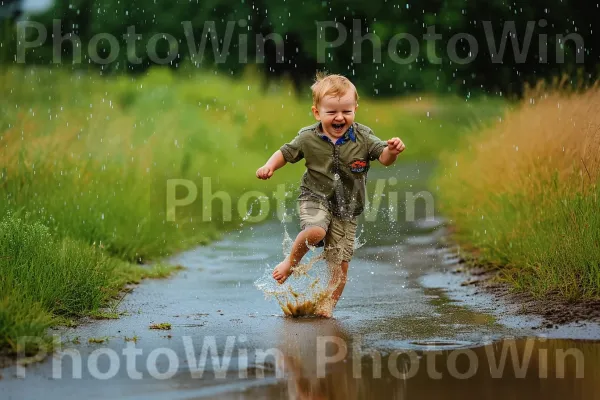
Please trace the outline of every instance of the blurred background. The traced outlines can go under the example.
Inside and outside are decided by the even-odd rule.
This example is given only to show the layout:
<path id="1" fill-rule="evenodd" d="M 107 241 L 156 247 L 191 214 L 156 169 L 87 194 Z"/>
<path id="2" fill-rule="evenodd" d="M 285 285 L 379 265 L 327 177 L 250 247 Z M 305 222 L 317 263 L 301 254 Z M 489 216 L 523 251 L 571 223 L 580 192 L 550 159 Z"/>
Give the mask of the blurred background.
<path id="1" fill-rule="evenodd" d="M 0 0 L 0 86 L 2 93 L 0 116 L 0 213 L 0 345 L 15 349 L 14 337 L 39 334 L 59 319 L 87 315 L 114 297 L 125 283 L 147 276 L 135 266 L 211 240 L 232 229 L 245 229 L 261 208 L 236 210 L 236 201 L 253 189 L 270 196 L 281 183 L 289 193 L 288 204 L 292 208 L 303 167 L 284 167 L 269 182 L 256 180 L 254 173 L 276 149 L 293 138 L 299 128 L 312 123 L 310 85 L 318 69 L 345 75 L 356 84 L 361 98 L 357 121 L 369 125 L 382 140 L 399 135 L 408 146 L 396 169 L 373 168 L 373 177 L 396 177 L 399 185 L 384 191 L 429 191 L 435 197 L 435 210 L 452 222 L 457 240 L 473 252 L 481 264 L 503 269 L 515 287 L 540 295 L 558 295 L 566 299 L 597 298 L 600 290 L 598 193 L 600 100 L 595 84 L 598 76 L 598 3 L 562 0 L 520 2 L 449 0 L 406 1 L 158 0 Z M 169 178 L 193 181 L 198 191 L 195 203 L 178 209 L 175 222 L 167 219 L 165 195 Z M 217 195 L 210 216 L 205 212 L 217 192 L 224 192 L 232 206 Z M 400 232 L 392 230 L 370 240 L 393 240 Z M 186 187 L 179 187 L 178 199 L 187 195 Z M 398 220 L 403 220 L 405 209 L 400 205 Z M 421 206 L 417 218 L 426 217 Z"/>
<path id="2" fill-rule="evenodd" d="M 142 73 L 155 64 L 146 50 L 151 37 L 156 34 L 169 34 L 179 45 L 179 52 L 173 52 L 173 41 L 163 40 L 154 43 L 158 57 L 162 59 L 173 53 L 168 66 L 176 72 L 191 62 L 183 22 L 187 21 L 198 45 L 202 38 L 207 42 L 202 60 L 191 61 L 194 67 L 217 70 L 221 74 L 240 76 L 249 65 L 254 65 L 267 80 L 286 75 L 300 92 L 313 77 L 317 68 L 348 74 L 359 87 L 363 95 L 382 95 L 393 96 L 413 92 L 521 94 L 525 83 L 535 84 L 538 80 L 568 74 L 585 81 L 594 79 L 598 74 L 596 40 L 593 24 L 598 14 L 598 4 L 582 1 L 509 2 L 498 0 L 480 3 L 458 0 L 413 2 L 373 1 L 321 1 L 309 2 L 264 0 L 174 1 L 100 1 L 4 0 L 0 16 L 4 25 L 0 59 L 4 65 L 14 62 L 17 42 L 13 34 L 15 21 L 30 19 L 42 25 L 49 33 L 45 43 L 28 51 L 25 58 L 27 64 L 49 64 L 53 62 L 53 20 L 58 20 L 57 33 L 64 37 L 73 34 L 79 38 L 83 48 L 76 48 L 67 40 L 60 50 L 61 64 L 68 67 L 75 52 L 82 51 L 78 69 L 96 68 L 111 73 Z M 108 65 L 90 64 L 87 46 L 96 34 L 113 34 L 121 50 Z M 413 52 L 407 40 L 396 42 L 396 51 L 402 57 L 415 56 L 402 66 L 386 58 L 388 48 L 398 33 L 413 34 L 421 48 Z M 378 36 L 374 46 L 384 50 L 382 60 L 373 63 L 373 41 L 364 40 L 362 60 L 357 60 L 353 38 L 370 34 Z M 467 57 L 472 51 L 464 35 L 470 35 L 478 44 L 478 54 L 468 64 L 449 61 L 446 49 L 450 43 L 460 57 Z M 325 60 L 319 60 L 319 40 L 335 41 L 342 28 L 349 38 L 330 49 Z M 111 51 L 107 40 L 100 40 L 96 45 L 99 56 L 104 57 Z M 263 45 L 258 35 L 266 38 L 273 34 L 282 39 L 280 48 L 270 39 Z M 428 47 L 426 37 L 428 32 L 441 36 Z M 503 57 L 492 60 L 492 53 L 505 46 Z M 339 24 L 337 28 L 317 29 L 326 22 Z M 514 48 L 506 30 L 510 30 L 519 44 Z M 565 39 L 570 34 L 577 34 L 583 42 Z M 215 56 L 214 47 L 220 52 L 230 50 L 226 57 Z M 564 53 L 563 60 L 557 59 L 557 49 Z M 218 47 L 211 39 L 211 35 L 217 35 Z M 488 40 L 493 41 L 497 47 L 488 47 Z M 133 39 L 131 28 L 140 39 Z M 133 64 L 131 54 L 138 55 Z M 450 42 L 456 33 L 461 36 Z"/>

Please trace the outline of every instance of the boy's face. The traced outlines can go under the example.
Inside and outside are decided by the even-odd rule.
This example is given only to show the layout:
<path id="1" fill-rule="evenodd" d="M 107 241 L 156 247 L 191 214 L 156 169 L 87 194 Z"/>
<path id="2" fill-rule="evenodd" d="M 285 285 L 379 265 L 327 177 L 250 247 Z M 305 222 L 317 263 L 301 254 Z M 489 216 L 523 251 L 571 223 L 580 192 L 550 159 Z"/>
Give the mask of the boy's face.
<path id="1" fill-rule="evenodd" d="M 350 90 L 341 97 L 327 96 L 321 100 L 318 108 L 313 105 L 312 110 L 315 119 L 321 122 L 323 129 L 330 137 L 337 138 L 342 137 L 354 121 L 357 107 L 354 92 Z"/>

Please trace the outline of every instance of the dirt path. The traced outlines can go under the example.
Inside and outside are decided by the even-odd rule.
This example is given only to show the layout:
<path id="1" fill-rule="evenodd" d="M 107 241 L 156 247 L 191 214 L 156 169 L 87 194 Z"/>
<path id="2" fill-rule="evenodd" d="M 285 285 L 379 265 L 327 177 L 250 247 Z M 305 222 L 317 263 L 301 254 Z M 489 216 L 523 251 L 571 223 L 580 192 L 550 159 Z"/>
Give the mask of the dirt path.
<path id="1" fill-rule="evenodd" d="M 356 252 L 349 274 L 349 282 L 332 320 L 284 318 L 276 302 L 267 302 L 252 282 L 277 263 L 281 255 L 282 224 L 274 222 L 232 233 L 222 241 L 178 255 L 171 260 L 188 268 L 167 281 L 146 281 L 125 298 L 119 309 L 125 314 L 118 320 L 95 321 L 57 331 L 63 344 L 63 352 L 25 370 L 25 378 L 18 378 L 16 368 L 1 370 L 0 392 L 5 399 L 127 398 L 131 399 L 252 398 L 356 398 L 403 397 L 408 391 L 419 396 L 438 396 L 479 399 L 490 393 L 518 398 L 580 396 L 593 393 L 600 355 L 600 343 L 569 340 L 545 340 L 544 336 L 600 338 L 598 326 L 539 330 L 535 318 L 517 317 L 509 308 L 473 291 L 477 288 L 460 286 L 460 278 L 450 272 L 455 262 L 452 253 L 439 248 L 439 240 L 444 234 L 443 227 L 432 231 L 424 222 L 406 223 L 392 235 L 375 235 L 372 227 L 367 229 L 367 244 Z M 510 369 L 494 377 L 489 356 L 514 347 L 519 355 L 531 346 L 536 361 L 526 368 L 526 379 L 514 379 L 517 372 Z M 558 367 L 553 363 L 545 365 L 537 357 L 546 348 L 550 361 L 557 350 L 580 351 L 584 357 L 585 377 L 578 380 L 571 364 L 562 380 L 554 377 Z M 170 330 L 153 330 L 151 324 L 170 323 Z M 465 381 L 464 374 L 474 366 L 476 372 Z M 550 376 L 540 384 L 540 370 Z M 403 373 L 410 375 L 406 380 L 398 377 Z"/>

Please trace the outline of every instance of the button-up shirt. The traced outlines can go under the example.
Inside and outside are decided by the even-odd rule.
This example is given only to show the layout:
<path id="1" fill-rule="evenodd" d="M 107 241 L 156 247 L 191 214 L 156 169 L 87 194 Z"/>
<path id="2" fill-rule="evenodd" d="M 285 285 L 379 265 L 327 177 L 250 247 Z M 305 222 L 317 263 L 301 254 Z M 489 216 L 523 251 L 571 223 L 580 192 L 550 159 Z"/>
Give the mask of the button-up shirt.
<path id="1" fill-rule="evenodd" d="M 370 161 L 378 159 L 383 150 L 387 147 L 387 143 L 377 138 L 369 127 L 355 122 L 335 144 L 326 136 L 322 133 L 319 122 L 301 129 L 296 137 L 290 142 L 282 146 L 281 150 L 286 161 L 292 163 L 305 159 L 306 171 L 302 178 L 299 200 L 315 200 L 327 205 L 335 216 L 348 219 L 358 216 L 364 211 L 367 173 L 370 167 Z"/>

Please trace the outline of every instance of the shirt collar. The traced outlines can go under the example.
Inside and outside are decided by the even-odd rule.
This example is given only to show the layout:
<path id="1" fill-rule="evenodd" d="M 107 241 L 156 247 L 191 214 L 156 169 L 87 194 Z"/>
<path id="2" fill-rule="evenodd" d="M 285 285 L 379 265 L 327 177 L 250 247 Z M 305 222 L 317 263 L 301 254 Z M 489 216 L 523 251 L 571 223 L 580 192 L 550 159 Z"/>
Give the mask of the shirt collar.
<path id="1" fill-rule="evenodd" d="M 340 145 L 350 140 L 353 142 L 356 142 L 356 136 L 354 131 L 354 127 L 355 126 L 351 125 L 343 136 L 337 139 L 335 145 Z M 320 138 L 326 141 L 331 142 L 331 141 L 325 134 L 321 133 L 321 123 L 319 123 L 316 127 L 316 131 Z"/>

